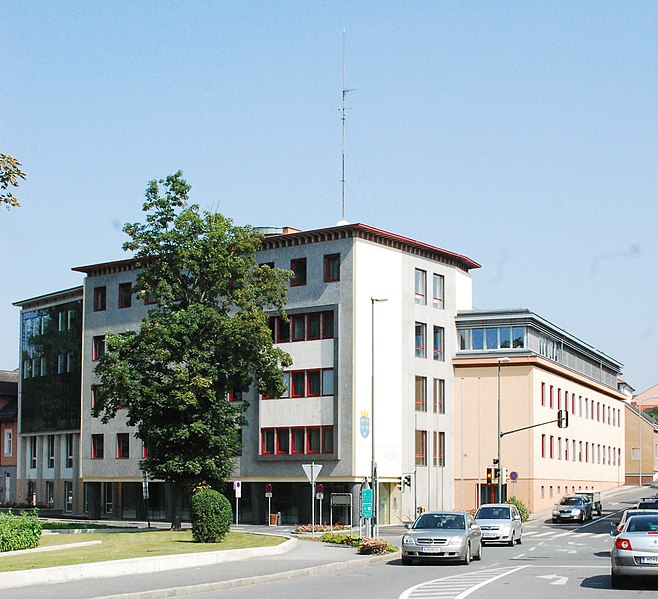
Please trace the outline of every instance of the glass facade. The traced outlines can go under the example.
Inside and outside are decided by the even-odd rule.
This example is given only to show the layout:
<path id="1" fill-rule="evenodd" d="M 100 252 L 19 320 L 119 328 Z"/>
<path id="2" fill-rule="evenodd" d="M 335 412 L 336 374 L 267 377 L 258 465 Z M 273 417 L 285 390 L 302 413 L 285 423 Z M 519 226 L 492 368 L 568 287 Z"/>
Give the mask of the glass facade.
<path id="1" fill-rule="evenodd" d="M 484 327 L 468 329 L 459 329 L 459 336 L 460 350 L 474 350 L 478 351 L 506 349 L 522 349 L 526 347 L 526 326 L 515 326 L 513 327 Z"/>
<path id="2" fill-rule="evenodd" d="M 79 429 L 80 425 L 81 349 L 82 300 L 77 300 L 66 303 L 22 313 L 21 333 L 22 369 L 22 431 L 28 433 L 36 433 L 56 430 Z"/>

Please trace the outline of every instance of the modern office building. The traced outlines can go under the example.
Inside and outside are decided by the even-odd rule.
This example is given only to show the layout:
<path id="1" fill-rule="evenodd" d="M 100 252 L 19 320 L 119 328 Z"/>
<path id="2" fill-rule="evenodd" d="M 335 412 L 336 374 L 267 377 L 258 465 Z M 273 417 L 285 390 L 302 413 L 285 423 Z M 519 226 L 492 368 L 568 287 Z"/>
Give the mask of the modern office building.
<path id="1" fill-rule="evenodd" d="M 499 485 L 503 496 L 516 496 L 532 511 L 544 509 L 556 502 L 562 494 L 591 489 L 603 490 L 624 484 L 624 443 L 625 395 L 617 389 L 622 364 L 529 310 L 492 310 L 488 311 L 462 311 L 457 314 L 456 325 L 459 347 L 453 362 L 455 373 L 455 454 L 460 457 L 455 462 L 455 504 L 467 510 L 482 502 L 497 498 Z M 488 468 L 503 470 L 501 479 L 486 480 Z M 565 411 L 569 423 L 564 429 L 558 426 L 559 411 Z"/>

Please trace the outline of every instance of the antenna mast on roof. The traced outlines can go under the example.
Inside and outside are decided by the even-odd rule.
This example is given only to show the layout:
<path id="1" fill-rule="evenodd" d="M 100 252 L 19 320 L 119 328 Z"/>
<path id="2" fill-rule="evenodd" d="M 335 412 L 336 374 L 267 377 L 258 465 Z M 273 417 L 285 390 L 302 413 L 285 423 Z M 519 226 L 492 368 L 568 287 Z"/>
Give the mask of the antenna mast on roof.
<path id="1" fill-rule="evenodd" d="M 343 69 L 342 102 L 342 108 L 341 112 L 342 116 L 342 156 L 341 191 L 341 220 L 345 220 L 345 163 L 346 141 L 346 97 L 348 92 L 352 90 L 346 88 L 346 81 L 345 38 L 346 32 L 344 27 L 343 30 L 343 44 L 342 48 L 343 52 L 343 60 L 342 65 Z"/>

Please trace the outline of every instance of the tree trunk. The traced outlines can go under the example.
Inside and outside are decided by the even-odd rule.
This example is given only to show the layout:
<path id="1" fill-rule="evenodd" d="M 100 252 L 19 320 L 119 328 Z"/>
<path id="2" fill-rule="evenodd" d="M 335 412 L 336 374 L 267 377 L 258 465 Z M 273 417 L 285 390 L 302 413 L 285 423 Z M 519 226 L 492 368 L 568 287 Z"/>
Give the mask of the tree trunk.
<path id="1" fill-rule="evenodd" d="M 181 480 L 174 481 L 174 501 L 172 515 L 171 530 L 175 530 L 177 531 L 182 530 L 182 510 L 183 506 L 184 484 Z"/>

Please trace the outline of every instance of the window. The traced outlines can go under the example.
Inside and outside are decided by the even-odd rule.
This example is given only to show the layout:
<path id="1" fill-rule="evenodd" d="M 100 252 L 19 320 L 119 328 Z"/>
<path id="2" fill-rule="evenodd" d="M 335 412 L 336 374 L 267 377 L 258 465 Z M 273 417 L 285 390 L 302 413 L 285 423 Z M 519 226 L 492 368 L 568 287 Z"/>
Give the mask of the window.
<path id="1" fill-rule="evenodd" d="M 306 376 L 305 378 L 306 372 L 304 371 L 293 371 L 291 374 L 291 380 L 292 384 L 291 395 L 293 397 L 304 397 L 306 392 L 306 382 L 305 384 Z"/>
<path id="2" fill-rule="evenodd" d="M 558 441 L 557 448 L 558 446 L 557 453 L 557 459 L 560 460 L 562 459 L 562 438 L 560 437 L 558 437 Z"/>
<path id="3" fill-rule="evenodd" d="M 321 449 L 321 431 L 320 427 L 308 427 L 307 430 L 307 453 L 311 454 L 320 453 Z"/>
<path id="4" fill-rule="evenodd" d="M 104 434 L 92 434 L 91 443 L 91 459 L 104 459 Z"/>
<path id="5" fill-rule="evenodd" d="M 99 391 L 99 386 L 95 385 L 91 387 L 91 402 L 92 416 L 96 410 L 100 409 L 100 405 L 99 400 L 100 402 Z"/>
<path id="6" fill-rule="evenodd" d="M 243 397 L 243 393 L 242 391 L 238 389 L 234 389 L 234 390 L 229 391 L 227 395 L 227 399 L 229 402 L 242 401 Z"/>
<path id="7" fill-rule="evenodd" d="M 274 454 L 275 446 L 274 437 L 275 429 L 262 429 L 262 454 Z"/>
<path id="8" fill-rule="evenodd" d="M 54 506 L 54 485 L 53 481 L 46 481 L 46 504 L 49 508 Z"/>
<path id="9" fill-rule="evenodd" d="M 433 466 L 445 467 L 445 432 L 438 432 L 434 431 L 433 434 Z"/>
<path id="10" fill-rule="evenodd" d="M 433 326 L 433 359 L 439 361 L 444 361 L 445 357 L 444 350 L 444 328 L 437 326 Z"/>
<path id="11" fill-rule="evenodd" d="M 158 298 L 156 292 L 152 290 L 146 292 L 144 296 L 144 304 L 146 305 L 150 305 L 155 304 L 158 302 Z"/>
<path id="12" fill-rule="evenodd" d="M 291 331 L 292 333 L 292 341 L 300 341 L 324 339 L 330 339 L 334 337 L 334 315 L 332 311 L 331 311 L 304 314 L 297 314 L 290 316 L 290 321 L 285 321 L 279 317 L 273 317 L 268 320 L 268 326 L 272 332 L 273 339 L 275 343 L 285 343 L 291 341 Z"/>
<path id="13" fill-rule="evenodd" d="M 565 461 L 568 461 L 569 459 L 569 438 L 565 439 L 565 448 L 564 457 Z"/>
<path id="14" fill-rule="evenodd" d="M 314 313 L 312 314 L 308 314 L 307 319 L 307 340 L 316 340 L 321 338 L 321 313 Z"/>
<path id="15" fill-rule="evenodd" d="M 434 413 L 445 414 L 445 381 L 442 379 L 433 379 L 433 409 Z"/>
<path id="16" fill-rule="evenodd" d="M 416 376 L 415 379 L 415 410 L 421 412 L 427 412 L 427 381 L 426 377 Z"/>
<path id="17" fill-rule="evenodd" d="M 13 452 L 13 434 L 12 429 L 5 429 L 4 433 L 3 454 L 6 456 L 11 456 Z"/>
<path id="18" fill-rule="evenodd" d="M 305 447 L 305 428 L 292 428 L 292 454 L 303 454 Z"/>
<path id="19" fill-rule="evenodd" d="M 553 459 L 554 457 L 554 436 L 552 435 L 550 436 L 549 447 L 549 455 L 550 459 Z"/>
<path id="20" fill-rule="evenodd" d="M 557 393 L 557 409 L 558 411 L 562 409 L 562 392 L 560 388 L 558 388 Z"/>
<path id="21" fill-rule="evenodd" d="M 545 406 L 545 384 L 543 381 L 541 384 L 541 405 L 544 406 Z"/>
<path id="22" fill-rule="evenodd" d="M 66 512 L 73 512 L 73 483 L 70 481 L 65 481 L 64 484 L 65 509 Z"/>
<path id="23" fill-rule="evenodd" d="M 415 322 L 415 356 L 417 357 L 426 358 L 426 324 Z"/>
<path id="24" fill-rule="evenodd" d="M 303 315 L 298 315 L 292 316 L 292 328 L 293 334 L 292 341 L 304 341 L 306 338 L 306 316 L 302 314 Z"/>
<path id="25" fill-rule="evenodd" d="M 427 466 L 427 431 L 423 430 L 415 430 L 415 462 L 416 466 Z"/>
<path id="26" fill-rule="evenodd" d="M 326 311 L 322 313 L 322 338 L 334 338 L 334 315 L 333 311 Z"/>
<path id="27" fill-rule="evenodd" d="M 37 437 L 33 435 L 30 439 L 29 451 L 30 469 L 37 469 Z"/>
<path id="28" fill-rule="evenodd" d="M 546 457 L 546 435 L 542 433 L 541 438 L 541 457 L 544 458 Z"/>
<path id="29" fill-rule="evenodd" d="M 444 309 L 444 286 L 445 288 L 444 276 L 434 273 L 433 276 L 433 291 L 432 304 L 434 308 Z"/>
<path id="30" fill-rule="evenodd" d="M 334 449 L 333 426 L 323 426 L 322 429 L 322 453 L 333 453 Z"/>
<path id="31" fill-rule="evenodd" d="M 307 370 L 307 390 L 306 395 L 309 397 L 320 396 L 321 392 L 321 370 Z"/>
<path id="32" fill-rule="evenodd" d="M 551 408 L 551 410 L 554 406 L 554 399 L 553 401 L 554 393 L 554 389 L 552 385 L 551 384 L 549 391 L 549 408 Z"/>
<path id="33" fill-rule="evenodd" d="M 94 336 L 92 340 L 92 359 L 95 361 L 99 360 L 105 353 L 105 336 Z"/>
<path id="34" fill-rule="evenodd" d="M 340 280 L 340 256 L 341 255 L 337 254 L 324 255 L 324 282 L 334 282 Z"/>
<path id="35" fill-rule="evenodd" d="M 307 279 L 307 271 L 306 258 L 299 259 L 292 259 L 290 265 L 290 269 L 293 274 L 291 281 L 291 286 L 301 286 L 306 285 Z"/>
<path id="36" fill-rule="evenodd" d="M 67 312 L 63 311 L 58 313 L 58 331 L 62 331 L 66 330 L 66 313 Z M 38 334 L 38 329 L 36 329 L 34 334 Z M 39 323 L 35 320 L 35 324 Z"/>
<path id="37" fill-rule="evenodd" d="M 289 428 L 276 428 L 276 454 L 288 454 L 290 450 L 289 441 Z"/>
<path id="38" fill-rule="evenodd" d="M 426 305 L 427 301 L 427 280 L 426 271 L 418 269 L 415 269 L 415 291 L 414 300 L 416 304 Z"/>
<path id="39" fill-rule="evenodd" d="M 54 469 L 55 465 L 55 435 L 48 435 L 47 440 L 47 468 Z"/>
<path id="40" fill-rule="evenodd" d="M 66 457 L 65 468 L 73 468 L 73 434 L 67 434 L 65 438 L 65 451 Z"/>
<path id="41" fill-rule="evenodd" d="M 290 320 L 284 320 L 281 318 L 277 318 L 278 324 L 278 333 L 277 342 L 290 342 Z"/>
<path id="42" fill-rule="evenodd" d="M 116 457 L 119 459 L 125 459 L 129 458 L 129 433 L 117 433 L 117 453 Z"/>
<path id="43" fill-rule="evenodd" d="M 66 372 L 66 358 L 65 354 L 58 354 L 57 359 L 57 372 L 58 374 L 62 374 Z"/>
<path id="44" fill-rule="evenodd" d="M 334 368 L 322 369 L 322 396 L 330 396 L 334 395 Z"/>
<path id="45" fill-rule="evenodd" d="M 104 509 L 105 513 L 110 514 L 113 512 L 113 500 L 112 487 L 112 483 L 108 482 L 103 483 L 104 497 Z"/>
<path id="46" fill-rule="evenodd" d="M 119 295 L 118 308 L 126 308 L 131 307 L 132 295 L 132 283 L 123 283 L 119 285 Z"/>
<path id="47" fill-rule="evenodd" d="M 106 301 L 107 297 L 106 293 L 106 289 L 107 288 L 104 286 L 94 288 L 93 303 L 93 311 L 102 311 L 106 310 Z"/>

